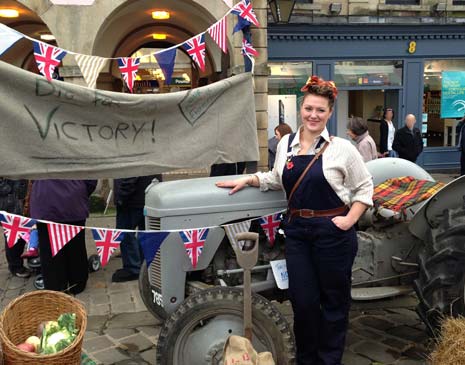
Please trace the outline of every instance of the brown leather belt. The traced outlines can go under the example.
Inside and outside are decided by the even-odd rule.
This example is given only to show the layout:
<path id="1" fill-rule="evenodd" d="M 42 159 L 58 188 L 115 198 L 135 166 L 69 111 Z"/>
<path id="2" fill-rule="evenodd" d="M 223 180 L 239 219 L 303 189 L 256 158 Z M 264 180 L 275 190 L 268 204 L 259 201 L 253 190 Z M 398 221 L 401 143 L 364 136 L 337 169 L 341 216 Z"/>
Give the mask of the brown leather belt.
<path id="1" fill-rule="evenodd" d="M 305 218 L 322 217 L 327 217 L 340 215 L 347 212 L 349 209 L 347 205 L 345 205 L 340 207 L 332 209 L 324 210 L 297 209 L 290 209 L 290 216 L 293 217 L 297 216 Z"/>

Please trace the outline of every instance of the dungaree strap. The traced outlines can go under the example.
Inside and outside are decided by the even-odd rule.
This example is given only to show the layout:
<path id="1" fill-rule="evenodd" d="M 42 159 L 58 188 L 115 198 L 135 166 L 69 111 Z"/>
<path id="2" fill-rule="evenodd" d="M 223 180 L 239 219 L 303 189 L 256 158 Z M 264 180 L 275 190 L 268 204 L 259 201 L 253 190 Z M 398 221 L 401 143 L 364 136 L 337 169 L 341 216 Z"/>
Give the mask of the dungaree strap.
<path id="1" fill-rule="evenodd" d="M 299 177 L 297 181 L 293 187 L 289 195 L 288 202 L 288 211 L 290 208 L 290 203 L 294 193 L 307 173 L 313 165 L 323 153 L 329 144 L 329 142 L 326 142 L 320 150 L 313 158 Z"/>

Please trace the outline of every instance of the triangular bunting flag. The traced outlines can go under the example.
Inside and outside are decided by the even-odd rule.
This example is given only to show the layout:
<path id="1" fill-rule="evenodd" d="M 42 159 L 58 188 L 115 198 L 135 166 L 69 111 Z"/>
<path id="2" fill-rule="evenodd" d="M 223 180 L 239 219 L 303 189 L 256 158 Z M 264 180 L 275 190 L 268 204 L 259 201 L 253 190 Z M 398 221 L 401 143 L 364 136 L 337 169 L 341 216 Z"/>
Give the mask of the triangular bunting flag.
<path id="1" fill-rule="evenodd" d="M 235 14 L 239 16 L 245 20 L 253 24 L 258 27 L 260 26 L 259 22 L 253 9 L 250 0 L 241 0 L 238 4 L 237 3 L 231 11 L 232 14 Z"/>
<path id="2" fill-rule="evenodd" d="M 278 213 L 267 216 L 259 218 L 259 222 L 267 237 L 271 246 L 273 246 L 275 241 L 275 235 L 278 228 L 282 219 L 282 213 Z"/>
<path id="3" fill-rule="evenodd" d="M 52 255 L 52 258 L 72 239 L 81 231 L 85 228 L 84 227 L 57 223 L 48 222 L 47 225 Z"/>
<path id="4" fill-rule="evenodd" d="M 251 23 L 238 15 L 237 18 L 238 20 L 236 24 L 233 29 L 233 34 L 247 27 L 250 27 Z"/>
<path id="5" fill-rule="evenodd" d="M 197 65 L 201 71 L 205 71 L 205 51 L 206 53 L 205 44 L 205 35 L 206 34 L 202 33 L 190 39 L 182 44 L 183 47 L 191 57 Z"/>
<path id="6" fill-rule="evenodd" d="M 242 245 L 236 240 L 236 234 L 246 232 L 248 232 L 250 228 L 251 224 L 251 220 L 246 220 L 248 221 L 245 221 L 233 224 L 224 225 L 223 228 L 224 228 L 231 245 L 233 247 L 234 251 L 240 250 L 242 249 Z"/>
<path id="7" fill-rule="evenodd" d="M 2 55 L 12 46 L 20 39 L 24 37 L 19 33 L 14 30 L 3 24 L 0 24 L 0 56 Z"/>
<path id="8" fill-rule="evenodd" d="M 154 55 L 164 75 L 165 79 L 165 84 L 170 84 L 173 71 L 177 49 L 178 48 L 171 48 L 173 49 L 169 49 L 162 52 L 156 53 Z"/>
<path id="9" fill-rule="evenodd" d="M 134 83 L 139 66 L 140 62 L 140 58 L 118 58 L 117 60 L 120 71 L 127 86 L 131 93 L 133 92 L 133 87 Z"/>
<path id="10" fill-rule="evenodd" d="M 82 74 L 89 88 L 96 89 L 96 82 L 99 74 L 105 65 L 108 59 L 106 58 L 95 56 L 91 56 L 80 54 L 76 54 L 75 57 L 77 63 L 80 68 Z"/>
<path id="11" fill-rule="evenodd" d="M 212 38 L 224 53 L 227 53 L 227 17 L 225 16 L 220 20 L 210 27 L 208 28 L 208 32 Z"/>
<path id="12" fill-rule="evenodd" d="M 96 246 L 97 251 L 99 256 L 102 267 L 104 267 L 108 262 L 111 256 L 114 252 L 120 245 L 122 240 L 124 237 L 124 232 L 116 230 L 103 229 L 99 228 L 94 228 L 96 229 L 92 229 L 92 233 Z"/>
<path id="13" fill-rule="evenodd" d="M 200 228 L 202 229 L 187 230 L 179 232 L 184 244 L 187 253 L 191 261 L 193 268 L 195 269 L 198 263 L 199 258 L 201 254 L 206 241 L 209 229 L 205 228 Z"/>
<path id="14" fill-rule="evenodd" d="M 18 240 L 28 234 L 35 223 L 33 219 L 28 218 L 7 213 L 8 212 L 2 212 L 0 215 L 0 222 L 4 230 L 4 233 L 6 237 L 8 247 L 11 248 L 16 244 Z"/>
<path id="15" fill-rule="evenodd" d="M 66 56 L 67 52 L 57 47 L 52 46 L 44 43 L 43 42 L 33 41 L 34 55 L 38 68 L 42 75 L 46 77 L 48 81 L 51 81 L 53 77 L 53 73 L 55 69 L 61 62 L 61 60 Z"/>
<path id="16" fill-rule="evenodd" d="M 258 56 L 259 55 L 258 51 L 254 48 L 250 42 L 249 42 L 244 38 L 243 37 L 241 51 L 242 55 L 249 57 L 249 58 Z"/>
<path id="17" fill-rule="evenodd" d="M 158 232 L 139 232 L 138 237 L 147 265 L 147 268 L 149 268 L 156 254 L 164 241 L 170 232 L 165 232 L 162 231 Z"/>

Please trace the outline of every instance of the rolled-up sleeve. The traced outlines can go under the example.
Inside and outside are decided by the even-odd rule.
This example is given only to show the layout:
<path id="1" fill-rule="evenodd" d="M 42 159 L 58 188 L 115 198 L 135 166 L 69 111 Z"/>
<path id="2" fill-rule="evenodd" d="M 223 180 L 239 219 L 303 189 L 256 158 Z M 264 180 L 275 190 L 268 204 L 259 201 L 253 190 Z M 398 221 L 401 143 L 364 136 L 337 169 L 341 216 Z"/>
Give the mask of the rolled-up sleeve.
<path id="1" fill-rule="evenodd" d="M 351 146 L 347 154 L 347 160 L 345 166 L 345 175 L 344 184 L 350 192 L 350 197 L 351 203 L 357 201 L 369 206 L 373 206 L 373 182 L 371 174 L 369 173 L 361 156 L 355 148 Z"/>
<path id="2" fill-rule="evenodd" d="M 289 135 L 287 135 L 282 138 L 278 144 L 276 154 L 274 165 L 272 170 L 267 172 L 259 172 L 255 174 L 258 177 L 260 185 L 259 187 L 261 191 L 274 190 L 278 190 L 282 189 L 282 173 L 286 160 L 287 148 Z"/>

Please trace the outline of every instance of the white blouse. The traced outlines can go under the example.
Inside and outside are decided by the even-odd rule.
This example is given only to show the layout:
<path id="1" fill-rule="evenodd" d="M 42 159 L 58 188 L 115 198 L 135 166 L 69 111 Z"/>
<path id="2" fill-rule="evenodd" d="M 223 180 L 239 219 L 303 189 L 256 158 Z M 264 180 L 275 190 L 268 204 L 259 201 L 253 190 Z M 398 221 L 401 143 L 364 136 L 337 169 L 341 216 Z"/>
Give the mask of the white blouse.
<path id="1" fill-rule="evenodd" d="M 316 154 L 315 149 L 321 137 L 330 142 L 322 156 L 323 160 L 323 173 L 329 184 L 337 195 L 344 203 L 349 205 L 354 202 L 358 201 L 368 206 L 372 206 L 373 186 L 372 177 L 368 171 L 360 154 L 354 146 L 347 140 L 336 137 L 330 140 L 329 134 L 326 128 L 309 149 L 308 154 Z M 268 172 L 259 172 L 256 174 L 260 183 L 260 190 L 265 191 L 269 189 L 274 190 L 282 189 L 282 174 L 286 164 L 287 158 L 288 142 L 290 133 L 281 139 L 277 147 L 275 162 L 273 169 Z M 291 143 L 291 150 L 290 154 L 293 156 L 297 155 L 301 148 L 300 143 L 300 128 Z"/>
<path id="2" fill-rule="evenodd" d="M 392 145 L 394 140 L 395 134 L 396 129 L 395 128 L 392 121 L 388 122 L 389 121 L 386 121 L 388 125 L 388 132 L 387 147 L 388 151 L 391 151 L 392 149 Z"/>

